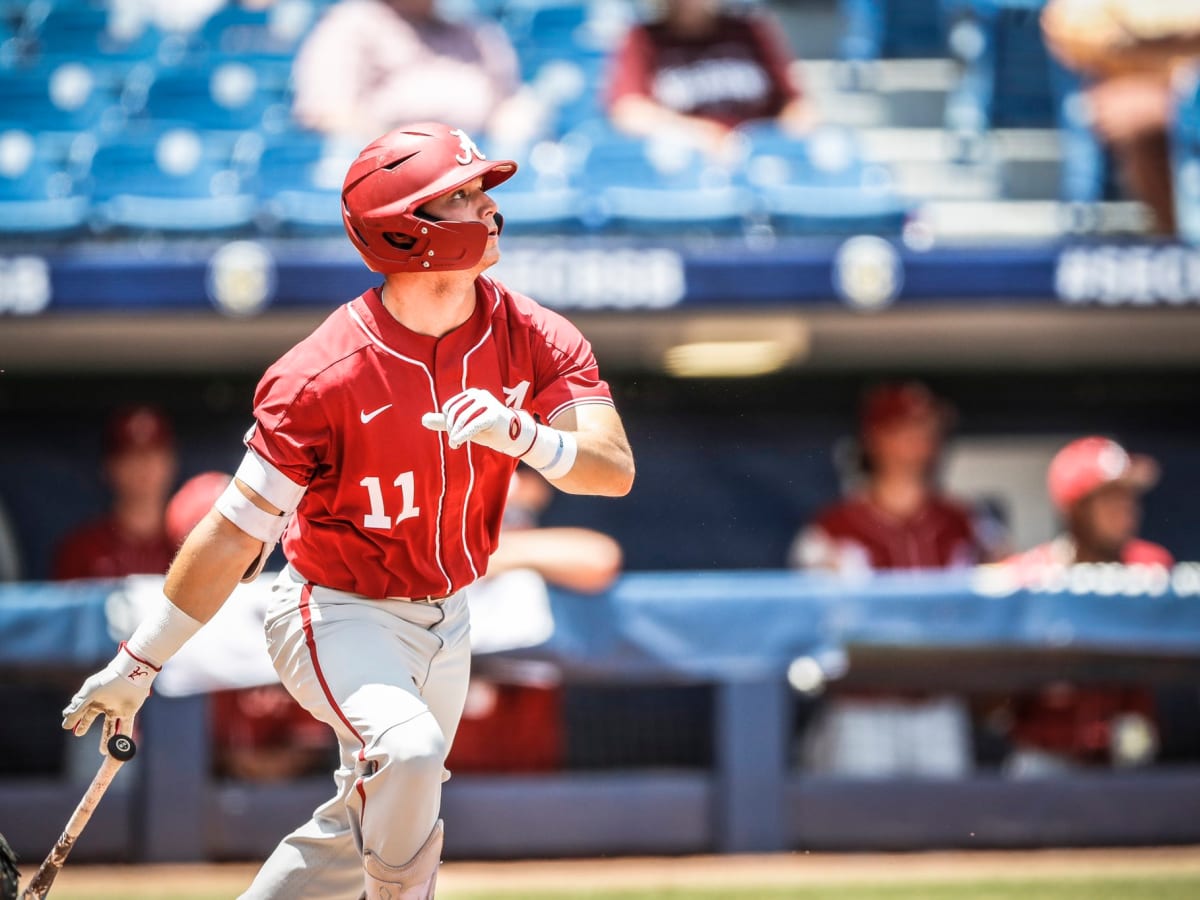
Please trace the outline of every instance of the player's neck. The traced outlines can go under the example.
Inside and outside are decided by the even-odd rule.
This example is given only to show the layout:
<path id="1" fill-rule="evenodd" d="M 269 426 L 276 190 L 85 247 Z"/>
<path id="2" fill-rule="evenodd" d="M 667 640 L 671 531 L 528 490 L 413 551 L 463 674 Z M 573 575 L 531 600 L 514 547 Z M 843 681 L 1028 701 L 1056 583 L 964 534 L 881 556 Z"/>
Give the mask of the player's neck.
<path id="1" fill-rule="evenodd" d="M 475 310 L 475 272 L 469 271 L 445 273 L 401 273 L 388 276 L 381 293 L 383 305 L 398 322 L 414 332 L 439 338 L 467 321 Z"/>

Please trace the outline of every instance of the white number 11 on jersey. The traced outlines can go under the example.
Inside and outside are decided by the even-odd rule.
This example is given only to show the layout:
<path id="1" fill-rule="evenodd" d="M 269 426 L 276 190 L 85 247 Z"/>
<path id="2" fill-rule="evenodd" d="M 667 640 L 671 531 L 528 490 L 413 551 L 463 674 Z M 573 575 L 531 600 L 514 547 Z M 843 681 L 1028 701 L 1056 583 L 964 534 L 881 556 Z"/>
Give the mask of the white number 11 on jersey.
<path id="1" fill-rule="evenodd" d="M 364 528 L 387 530 L 393 528 L 393 519 L 386 514 L 380 478 L 376 476 L 367 476 L 360 481 L 360 485 L 367 488 L 371 511 L 364 516 L 363 523 Z M 398 475 L 392 485 L 401 489 L 403 507 L 395 519 L 395 524 L 420 515 L 420 509 L 414 506 L 414 472 L 408 471 Z"/>

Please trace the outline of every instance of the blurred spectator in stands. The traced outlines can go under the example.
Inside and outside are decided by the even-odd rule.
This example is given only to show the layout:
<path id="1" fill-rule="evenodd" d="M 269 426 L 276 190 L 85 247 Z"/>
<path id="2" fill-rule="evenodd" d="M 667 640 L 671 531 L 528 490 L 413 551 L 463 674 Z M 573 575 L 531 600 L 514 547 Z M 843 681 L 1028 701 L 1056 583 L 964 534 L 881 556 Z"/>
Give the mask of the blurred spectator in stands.
<path id="1" fill-rule="evenodd" d="M 1051 51 L 1069 68 L 1079 72 L 1091 82 L 1087 94 L 1094 128 L 1113 153 L 1126 189 L 1146 204 L 1154 214 L 1154 230 L 1167 235 L 1175 234 L 1176 223 L 1170 165 L 1168 131 L 1172 116 L 1171 81 L 1175 69 L 1200 55 L 1200 4 L 1178 0 L 1049 0 L 1042 12 L 1042 29 Z"/>
<path id="2" fill-rule="evenodd" d="M 446 766 L 455 772 L 489 772 L 549 771 L 561 768 L 564 760 L 563 691 L 555 673 L 537 665 L 507 665 L 503 678 L 472 676 L 464 711 Z M 528 580 L 507 580 L 504 575 L 518 572 L 535 573 L 547 585 L 579 593 L 598 593 L 610 587 L 620 573 L 623 555 L 618 544 L 608 536 L 590 529 L 571 527 L 538 527 L 538 521 L 554 495 L 548 483 L 536 472 L 521 465 L 512 477 L 499 543 L 490 560 L 487 576 L 471 588 L 475 593 L 489 592 L 489 602 L 506 602 L 504 597 L 490 597 L 490 591 L 529 591 Z M 529 596 L 509 597 L 508 603 L 528 602 Z M 513 614 L 524 612 L 514 606 Z"/>
<path id="3" fill-rule="evenodd" d="M 1090 563 L 1171 567 L 1175 560 L 1164 547 L 1138 538 L 1141 494 L 1158 482 L 1157 464 L 1148 457 L 1132 455 L 1112 440 L 1092 435 L 1067 444 L 1052 460 L 1048 473 L 1048 492 L 1066 527 L 1059 537 L 1006 560 L 1024 582 L 1037 583 L 1072 565 Z M 1153 693 L 1145 687 L 1125 685 L 1084 686 L 1056 683 L 1011 699 L 1002 713 L 1013 748 L 1006 767 L 1016 777 L 1047 775 L 1082 766 L 1147 762 L 1155 752 L 1157 732 Z"/>
<path id="4" fill-rule="evenodd" d="M 442 120 L 494 142 L 519 145 L 539 132 L 544 112 L 529 90 L 522 89 L 516 54 L 504 31 L 494 23 L 450 21 L 439 16 L 435 0 L 341 0 L 327 9 L 302 44 L 294 65 L 294 117 L 305 127 L 361 142 L 404 123 L 426 120 Z"/>
<path id="5" fill-rule="evenodd" d="M 116 412 L 108 421 L 104 436 L 104 476 L 112 495 L 110 509 L 105 515 L 69 533 L 57 548 L 52 574 L 55 579 L 110 578 L 133 574 L 163 574 L 171 562 L 175 549 L 165 530 L 166 505 L 177 471 L 177 454 L 172 427 L 163 413 L 154 407 L 142 405 Z"/>
<path id="6" fill-rule="evenodd" d="M 822 511 L 795 539 L 789 559 L 792 566 L 861 575 L 880 570 L 925 570 L 959 568 L 988 560 L 994 551 L 986 545 L 969 508 L 941 494 L 935 482 L 944 435 L 952 417 L 949 407 L 918 382 L 880 385 L 867 395 L 860 422 L 860 450 L 864 481 L 854 494 Z M 804 754 L 809 768 L 853 776 L 925 775 L 950 777 L 967 773 L 971 765 L 969 716 L 962 701 L 953 696 L 883 691 L 832 692 L 806 735 Z"/>
<path id="7" fill-rule="evenodd" d="M 217 776 L 254 781 L 276 781 L 325 772 L 336 753 L 334 738 L 327 727 L 302 708 L 279 683 L 243 689 L 213 691 L 209 696 L 209 710 L 213 752 L 213 771 Z M 223 472 L 209 471 L 197 475 L 185 482 L 171 499 L 166 512 L 167 531 L 174 546 L 180 546 L 190 532 L 204 517 L 228 485 L 232 476 Z"/>
<path id="8" fill-rule="evenodd" d="M 721 159 L 731 152 L 727 139 L 736 126 L 759 120 L 774 120 L 782 129 L 799 135 L 808 132 L 816 122 L 815 109 L 801 88 L 787 40 L 776 22 L 761 10 L 743 13 L 723 10 L 721 0 L 663 0 L 659 17 L 630 29 L 612 61 L 606 97 L 613 125 L 634 136 L 674 134 Z"/>

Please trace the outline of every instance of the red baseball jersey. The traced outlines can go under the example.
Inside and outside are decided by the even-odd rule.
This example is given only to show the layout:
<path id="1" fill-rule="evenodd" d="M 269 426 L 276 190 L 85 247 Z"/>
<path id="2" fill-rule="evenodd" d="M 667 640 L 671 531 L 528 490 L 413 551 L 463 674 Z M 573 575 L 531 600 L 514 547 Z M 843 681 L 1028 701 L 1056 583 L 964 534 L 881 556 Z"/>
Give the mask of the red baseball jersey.
<path id="1" fill-rule="evenodd" d="M 945 568 L 970 565 L 980 561 L 982 552 L 971 515 L 966 508 L 948 499 L 932 496 L 911 518 L 899 519 L 891 516 L 863 497 L 849 498 L 822 511 L 802 538 L 797 554 L 813 558 L 796 560 L 809 565 L 829 565 L 839 568 L 847 566 L 880 570 Z"/>
<path id="2" fill-rule="evenodd" d="M 164 531 L 147 538 L 133 537 L 124 532 L 112 516 L 105 516 L 72 532 L 65 538 L 57 551 L 53 566 L 53 579 L 60 580 L 87 578 L 112 578 L 135 574 L 162 574 L 172 562 L 176 548 Z"/>
<path id="3" fill-rule="evenodd" d="M 590 344 L 568 320 L 482 275 L 476 282 L 476 308 L 467 322 L 440 338 L 415 333 L 396 321 L 383 305 L 378 287 L 337 309 L 319 328 L 268 369 L 255 392 L 255 423 L 247 437 L 248 461 L 261 464 L 251 486 L 280 508 L 298 507 L 281 541 L 288 560 L 301 575 L 314 583 L 371 598 L 447 596 L 483 575 L 496 543 L 515 458 L 471 442 L 451 451 L 445 434 L 424 428 L 420 419 L 468 387 L 480 388 L 549 424 L 565 410 L 584 403 L 612 403 L 608 385 L 600 379 Z"/>

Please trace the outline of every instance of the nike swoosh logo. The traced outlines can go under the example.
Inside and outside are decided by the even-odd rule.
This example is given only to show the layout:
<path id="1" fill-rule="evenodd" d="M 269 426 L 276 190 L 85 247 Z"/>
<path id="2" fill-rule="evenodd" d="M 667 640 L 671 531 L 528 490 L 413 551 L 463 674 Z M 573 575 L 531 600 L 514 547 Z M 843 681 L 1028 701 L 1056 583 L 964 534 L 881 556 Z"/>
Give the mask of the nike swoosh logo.
<path id="1" fill-rule="evenodd" d="M 362 424 L 367 424 L 380 414 L 393 406 L 389 403 L 371 412 L 360 411 L 360 420 Z"/>

